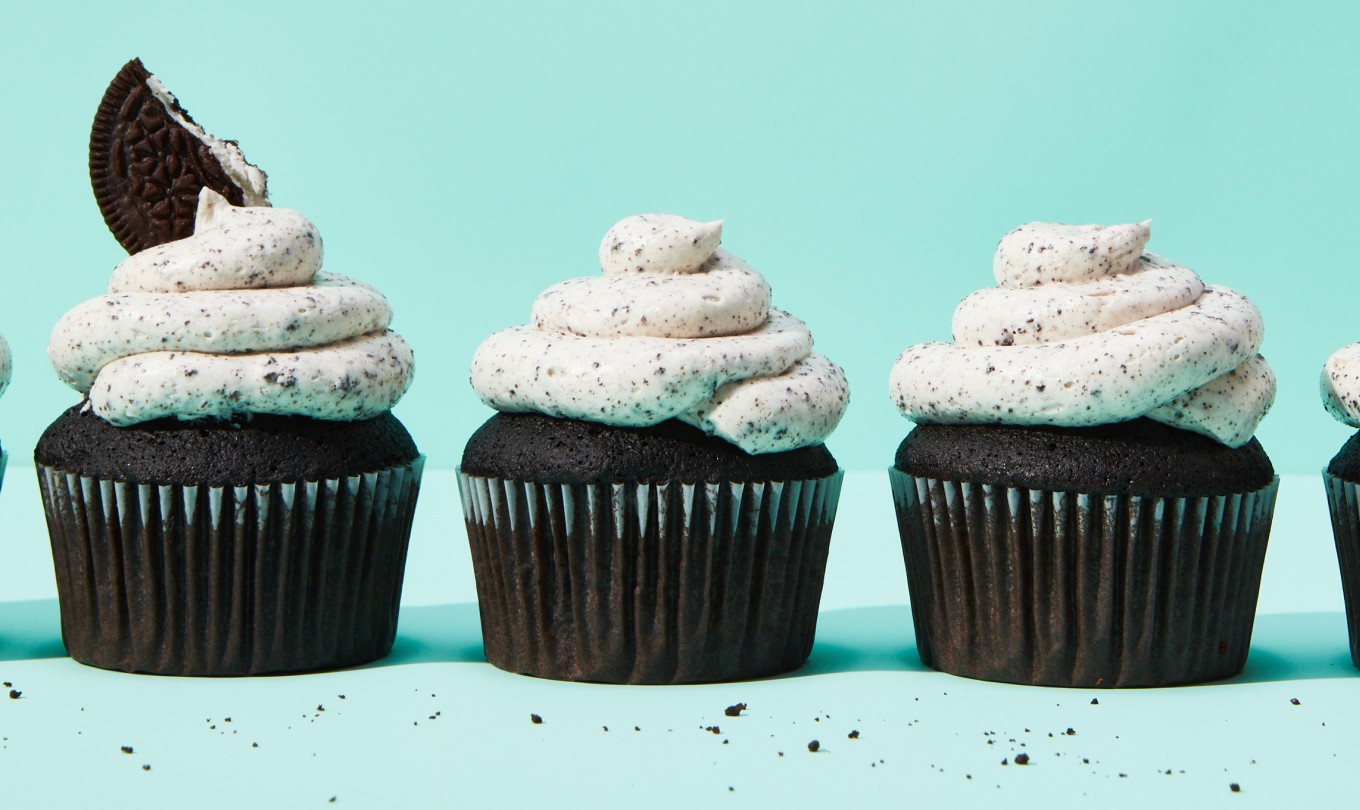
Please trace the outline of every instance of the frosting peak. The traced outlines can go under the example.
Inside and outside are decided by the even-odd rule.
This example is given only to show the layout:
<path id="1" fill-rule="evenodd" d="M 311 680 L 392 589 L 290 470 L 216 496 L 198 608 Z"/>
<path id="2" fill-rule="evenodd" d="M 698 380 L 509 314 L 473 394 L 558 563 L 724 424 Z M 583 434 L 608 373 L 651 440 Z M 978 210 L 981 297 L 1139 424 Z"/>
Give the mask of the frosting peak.
<path id="1" fill-rule="evenodd" d="M 675 215 L 659 214 L 642 214 L 623 219 L 609 229 L 602 240 L 599 255 L 602 270 L 607 275 L 634 273 L 657 274 L 681 274 L 698 272 L 714 254 L 721 239 L 723 221 L 699 222 Z"/>
<path id="2" fill-rule="evenodd" d="M 315 226 L 298 211 L 268 207 L 235 207 L 219 194 L 205 187 L 200 192 L 193 236 L 166 243 L 135 253 L 114 269 L 108 292 L 176 293 L 186 291 L 282 287 L 308 284 L 322 264 L 322 240 Z"/>
<path id="3" fill-rule="evenodd" d="M 1139 223 L 1112 226 L 1094 225 L 1071 225 L 1035 222 L 1020 226 L 1002 237 L 996 249 L 993 265 L 996 282 L 1004 288 L 1030 288 L 1049 283 L 1080 282 L 1128 272 L 1135 269 L 1150 237 L 1150 219 Z"/>
<path id="4" fill-rule="evenodd" d="M 920 423 L 1091 426 L 1145 417 L 1207 436 L 1233 448 L 1248 442 L 1274 399 L 1274 374 L 1257 352 L 1264 333 L 1260 312 L 1243 296 L 1225 287 L 1205 286 L 1193 271 L 1142 251 L 1150 235 L 1149 222 L 1118 226 L 1062 226 L 1033 222 L 1007 234 L 998 246 L 995 267 L 1000 287 L 979 291 L 965 298 L 954 312 L 954 344 L 931 343 L 909 347 L 898 359 L 890 375 L 890 393 L 903 414 Z"/>
<path id="5" fill-rule="evenodd" d="M 374 289 L 340 275 L 321 271 L 322 243 L 314 224 L 297 211 L 265 207 L 236 207 L 206 187 L 200 192 L 194 235 L 135 253 L 115 269 L 108 294 L 78 305 L 64 315 L 53 330 L 48 353 L 61 380 L 88 395 L 92 409 L 110 424 L 124 426 L 169 416 L 185 419 L 252 413 L 308 416 L 329 421 L 373 418 L 390 409 L 410 385 L 413 370 L 411 349 L 387 328 L 392 312 L 385 298 Z"/>
<path id="6" fill-rule="evenodd" d="M 848 402 L 848 388 L 842 370 L 812 349 L 812 336 L 803 322 L 770 306 L 770 286 L 756 270 L 718 246 L 722 221 L 703 223 L 668 215 L 650 214 L 627 218 L 610 228 L 599 250 L 604 275 L 563 281 L 543 292 L 533 306 L 531 324 L 504 330 L 488 337 L 477 350 L 471 368 L 471 385 L 485 403 L 505 412 L 536 412 L 618 426 L 648 427 L 673 418 L 692 424 L 753 454 L 788 450 L 820 443 L 835 428 Z"/>

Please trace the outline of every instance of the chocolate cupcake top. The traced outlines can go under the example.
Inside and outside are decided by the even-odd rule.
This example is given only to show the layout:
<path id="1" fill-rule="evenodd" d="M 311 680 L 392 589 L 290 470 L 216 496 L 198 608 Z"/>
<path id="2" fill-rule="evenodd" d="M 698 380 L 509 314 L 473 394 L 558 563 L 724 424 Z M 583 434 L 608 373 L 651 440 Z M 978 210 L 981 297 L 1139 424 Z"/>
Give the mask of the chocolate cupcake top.
<path id="1" fill-rule="evenodd" d="M 269 207 L 260 194 L 248 200 L 261 205 L 236 206 L 193 173 L 180 173 L 174 185 L 178 194 L 196 183 L 197 208 L 191 236 L 164 242 L 150 225 L 122 242 L 150 243 L 115 268 L 107 293 L 75 307 L 60 319 L 49 342 L 49 355 L 60 378 L 87 397 L 93 412 L 114 426 L 126 426 L 166 417 L 189 419 L 254 414 L 296 415 L 326 420 L 364 420 L 387 412 L 411 385 L 412 351 L 399 336 L 387 329 L 392 310 L 380 292 L 345 277 L 321 271 L 322 243 L 316 227 L 299 212 Z M 135 140 L 140 161 L 163 161 L 167 167 L 183 169 L 183 137 L 146 138 L 142 119 L 183 128 L 195 139 L 211 136 L 187 124 L 173 98 L 148 74 L 148 95 L 128 90 L 124 68 L 108 93 L 146 95 L 144 103 L 164 106 L 160 117 L 143 112 L 115 141 Z M 107 173 L 96 174 L 94 156 L 104 122 L 102 105 L 92 142 L 92 172 L 98 193 Z M 113 216 L 105 217 L 126 227 L 134 218 Z M 154 167 L 138 164 L 137 172 L 156 174 Z M 226 167 L 222 175 L 239 176 L 239 168 Z M 234 145 L 223 155 L 240 156 Z"/>
<path id="2" fill-rule="evenodd" d="M 1143 250 L 1150 237 L 1150 222 L 1113 226 L 1029 223 L 1002 237 L 995 254 L 994 271 L 999 286 L 974 293 L 959 304 L 954 316 L 953 343 L 928 343 L 910 347 L 897 359 L 890 376 L 890 394 L 904 415 L 921 424 L 993 424 L 1080 427 L 1117 423 L 1142 417 L 1204 435 L 1232 448 L 1246 444 L 1274 400 L 1275 376 L 1257 350 L 1264 336 L 1260 311 L 1243 296 L 1227 288 L 1204 285 L 1193 271 Z"/>
<path id="3" fill-rule="evenodd" d="M 676 418 L 753 454 L 785 451 L 821 443 L 837 425 L 848 403 L 848 387 L 842 369 L 812 349 L 812 338 L 806 324 L 770 306 L 771 290 L 762 275 L 719 246 L 722 221 L 702 223 L 671 215 L 648 214 L 625 218 L 607 231 L 599 252 L 604 276 L 573 279 L 548 288 L 534 303 L 530 324 L 494 333 L 475 351 L 470 380 L 478 396 L 490 406 L 506 413 L 539 413 L 621 427 L 647 427 Z"/>

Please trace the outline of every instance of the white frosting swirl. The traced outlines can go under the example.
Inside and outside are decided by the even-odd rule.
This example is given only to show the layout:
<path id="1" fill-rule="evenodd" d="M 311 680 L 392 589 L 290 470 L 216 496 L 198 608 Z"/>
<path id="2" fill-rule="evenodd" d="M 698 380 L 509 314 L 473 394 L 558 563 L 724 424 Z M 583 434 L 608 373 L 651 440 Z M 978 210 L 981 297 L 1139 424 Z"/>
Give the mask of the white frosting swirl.
<path id="1" fill-rule="evenodd" d="M 9 385 L 12 374 L 12 356 L 10 348 L 2 335 L 0 335 L 0 394 L 3 394 Z"/>
<path id="2" fill-rule="evenodd" d="M 1320 382 L 1321 395 L 1325 409 L 1336 419 L 1351 427 L 1360 428 L 1360 342 L 1341 348 L 1331 355 L 1324 365 Z"/>
<path id="3" fill-rule="evenodd" d="M 1149 222 L 1119 226 L 1073 226 L 1030 223 L 1006 235 L 997 247 L 994 270 L 1001 287 L 977 292 L 961 302 L 954 316 L 954 344 L 934 343 L 912 346 L 899 357 L 890 376 L 890 394 L 906 416 L 920 423 L 1088 426 L 1124 421 L 1142 416 L 1205 435 L 1233 448 L 1248 442 L 1273 401 L 1276 381 L 1269 367 L 1256 352 L 1264 335 L 1260 313 L 1244 296 L 1223 287 L 1205 287 L 1192 271 L 1142 251 L 1150 236 Z"/>
<path id="4" fill-rule="evenodd" d="M 812 350 L 812 337 L 804 323 L 770 306 L 770 287 L 756 271 L 718 246 L 722 222 L 701 223 L 669 215 L 649 214 L 627 218 L 608 230 L 599 253 L 605 275 L 562 282 L 541 294 L 532 309 L 532 324 L 496 332 L 483 342 L 472 359 L 471 383 L 478 396 L 490 406 L 505 412 L 536 412 L 621 426 L 651 426 L 675 417 L 755 454 L 788 450 L 821 442 L 837 425 L 848 403 L 848 386 L 841 368 Z"/>
<path id="5" fill-rule="evenodd" d="M 48 353 L 61 380 L 87 395 L 95 413 L 113 425 L 124 426 L 168 416 L 184 419 L 249 413 L 298 415 L 330 420 L 356 420 L 374 417 L 390 409 L 410 385 L 413 369 L 412 351 L 388 326 L 392 310 L 383 296 L 372 288 L 337 274 L 321 272 L 322 242 L 312 223 L 296 211 L 263 207 L 234 207 L 207 187 L 200 194 L 194 236 L 135 253 L 115 269 L 108 294 L 82 303 L 65 314 L 53 330 Z"/>

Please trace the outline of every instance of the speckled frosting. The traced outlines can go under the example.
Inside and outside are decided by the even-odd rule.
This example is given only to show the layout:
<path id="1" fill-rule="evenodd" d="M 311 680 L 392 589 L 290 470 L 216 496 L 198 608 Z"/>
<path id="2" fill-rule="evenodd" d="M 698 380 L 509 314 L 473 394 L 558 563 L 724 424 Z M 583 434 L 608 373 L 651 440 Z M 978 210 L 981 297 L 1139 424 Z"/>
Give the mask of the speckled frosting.
<path id="1" fill-rule="evenodd" d="M 607 232 L 599 250 L 603 276 L 573 279 L 548 288 L 534 303 L 530 324 L 494 333 L 479 346 L 472 363 L 471 383 L 478 396 L 491 407 L 510 413 L 534 412 L 622 427 L 648 427 L 676 418 L 726 440 L 752 454 L 784 451 L 821 443 L 837 425 L 848 403 L 848 388 L 842 369 L 812 349 L 812 338 L 806 324 L 771 306 L 770 286 L 759 273 L 719 246 L 722 222 L 702 223 L 671 215 L 649 214 L 623 219 Z"/>
<path id="2" fill-rule="evenodd" d="M 1360 428 L 1360 342 L 1343 347 L 1330 356 L 1324 365 L 1320 381 L 1320 391 L 1324 406 L 1333 417 L 1351 427 Z"/>
<path id="3" fill-rule="evenodd" d="M 314 225 L 297 211 L 267 207 L 235 207 L 206 187 L 200 194 L 194 236 L 135 253 L 114 270 L 108 294 L 85 302 L 65 314 L 53 331 L 48 352 L 60 379 L 86 395 L 94 412 L 114 426 L 126 426 L 165 417 L 188 419 L 255 413 L 349 421 L 372 418 L 388 411 L 409 387 L 413 371 L 411 350 L 399 336 L 386 329 L 392 313 L 386 299 L 372 288 L 337 274 L 321 272 L 322 242 Z"/>
<path id="4" fill-rule="evenodd" d="M 1231 448 L 1247 443 L 1274 400 L 1275 376 L 1257 350 L 1264 336 L 1260 312 L 1245 297 L 1227 288 L 1204 285 L 1193 271 L 1143 251 L 1150 237 L 1150 222 L 1113 226 L 1029 223 L 1002 237 L 995 254 L 994 271 L 999 286 L 974 293 L 958 305 L 953 321 L 953 343 L 928 343 L 910 347 L 897 359 L 890 376 L 890 394 L 904 415 L 918 423 L 1040 425 L 1079 427 L 1116 423 L 1142 417 L 1207 436 Z"/>
<path id="5" fill-rule="evenodd" d="M 2 334 L 0 336 L 0 394 L 3 394 L 9 385 L 12 374 L 12 355 L 10 349 Z"/>

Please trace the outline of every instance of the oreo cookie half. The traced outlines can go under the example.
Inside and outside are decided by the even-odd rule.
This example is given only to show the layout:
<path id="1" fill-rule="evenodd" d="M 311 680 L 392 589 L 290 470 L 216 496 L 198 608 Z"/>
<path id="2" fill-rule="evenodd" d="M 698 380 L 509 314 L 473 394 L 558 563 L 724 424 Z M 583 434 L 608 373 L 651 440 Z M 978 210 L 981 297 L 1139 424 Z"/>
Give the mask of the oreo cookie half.
<path id="1" fill-rule="evenodd" d="M 268 205 L 264 173 L 245 161 L 234 141 L 219 141 L 201 128 L 138 59 L 131 60 L 118 72 L 106 91 L 95 117 L 91 131 L 89 164 L 92 188 L 105 221 L 118 242 L 131 253 L 192 235 L 199 193 L 206 185 L 235 205 Z"/>

